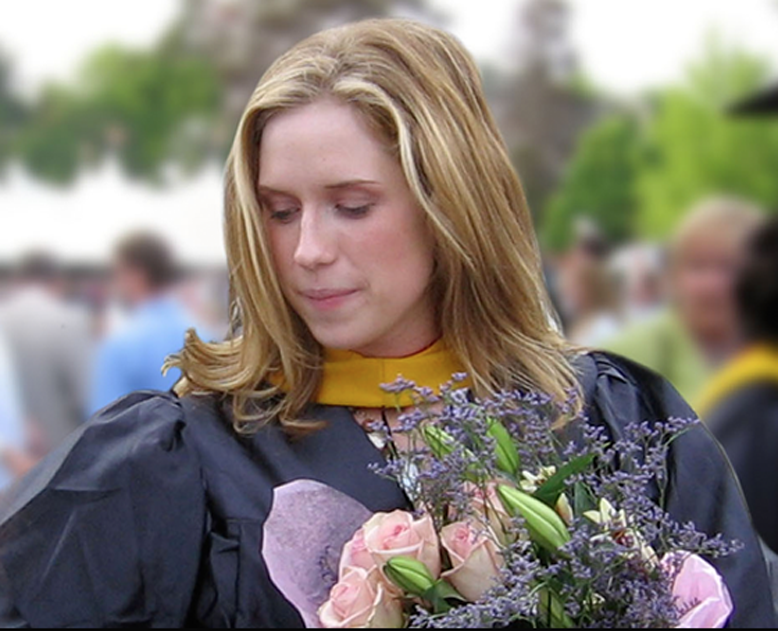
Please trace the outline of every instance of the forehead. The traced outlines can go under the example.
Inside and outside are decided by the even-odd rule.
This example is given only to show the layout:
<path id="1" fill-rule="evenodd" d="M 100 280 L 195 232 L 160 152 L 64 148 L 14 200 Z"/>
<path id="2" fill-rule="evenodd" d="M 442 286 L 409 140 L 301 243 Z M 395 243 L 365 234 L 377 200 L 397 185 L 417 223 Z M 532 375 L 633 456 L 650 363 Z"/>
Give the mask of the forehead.
<path id="1" fill-rule="evenodd" d="M 259 185 L 270 187 L 281 186 L 304 175 L 309 180 L 349 177 L 354 178 L 375 178 L 396 162 L 384 144 L 369 127 L 361 112 L 353 106 L 334 99 L 322 99 L 309 104 L 276 114 L 265 125 L 261 138 L 259 156 Z"/>

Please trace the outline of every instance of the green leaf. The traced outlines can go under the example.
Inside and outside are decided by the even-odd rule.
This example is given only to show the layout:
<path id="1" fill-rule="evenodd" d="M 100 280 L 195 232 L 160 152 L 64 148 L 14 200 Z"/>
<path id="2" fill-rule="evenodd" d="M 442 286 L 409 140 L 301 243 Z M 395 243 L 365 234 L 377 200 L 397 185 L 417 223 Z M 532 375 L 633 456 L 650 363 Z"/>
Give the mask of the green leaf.
<path id="1" fill-rule="evenodd" d="M 596 499 L 588 488 L 583 483 L 576 483 L 573 488 L 573 509 L 575 515 L 583 515 L 584 512 L 598 509 Z"/>
<path id="2" fill-rule="evenodd" d="M 435 614 L 442 614 L 450 611 L 453 607 L 449 601 L 456 601 L 462 603 L 468 602 L 454 587 L 442 579 L 436 582 L 433 586 L 422 595 L 423 599 L 431 604 Z"/>
<path id="3" fill-rule="evenodd" d="M 594 454 L 588 454 L 571 461 L 558 470 L 556 474 L 539 487 L 533 495 L 535 498 L 540 500 L 552 508 L 554 508 L 560 496 L 564 491 L 566 481 L 571 477 L 584 471 L 592 464 L 595 458 Z"/>

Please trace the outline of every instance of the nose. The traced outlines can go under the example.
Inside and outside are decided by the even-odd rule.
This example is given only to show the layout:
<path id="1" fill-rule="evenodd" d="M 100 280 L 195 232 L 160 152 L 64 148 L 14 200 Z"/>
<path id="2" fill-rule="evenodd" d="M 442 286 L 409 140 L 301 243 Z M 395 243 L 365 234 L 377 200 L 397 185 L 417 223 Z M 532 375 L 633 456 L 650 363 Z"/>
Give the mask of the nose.
<path id="1" fill-rule="evenodd" d="M 299 224 L 298 240 L 294 255 L 295 263 L 306 269 L 314 270 L 320 267 L 328 265 L 334 262 L 337 256 L 336 251 L 335 241 L 328 228 L 327 223 L 316 209 L 304 209 Z"/>

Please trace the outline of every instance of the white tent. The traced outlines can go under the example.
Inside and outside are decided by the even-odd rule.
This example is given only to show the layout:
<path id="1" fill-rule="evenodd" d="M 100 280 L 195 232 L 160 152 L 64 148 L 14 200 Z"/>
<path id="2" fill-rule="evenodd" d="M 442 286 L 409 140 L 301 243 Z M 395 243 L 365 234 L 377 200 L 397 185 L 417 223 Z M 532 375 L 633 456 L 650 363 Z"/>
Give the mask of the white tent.
<path id="1" fill-rule="evenodd" d="M 189 179 L 179 178 L 176 183 L 160 188 L 127 179 L 115 163 L 107 162 L 97 170 L 82 173 L 73 185 L 65 188 L 50 186 L 32 178 L 20 168 L 14 167 L 0 183 L 0 263 L 11 262 L 30 250 L 45 249 L 68 263 L 105 264 L 109 262 L 112 249 L 117 240 L 130 231 L 147 228 L 168 239 L 181 263 L 197 265 L 225 265 L 222 234 L 222 175 L 214 166 Z"/>

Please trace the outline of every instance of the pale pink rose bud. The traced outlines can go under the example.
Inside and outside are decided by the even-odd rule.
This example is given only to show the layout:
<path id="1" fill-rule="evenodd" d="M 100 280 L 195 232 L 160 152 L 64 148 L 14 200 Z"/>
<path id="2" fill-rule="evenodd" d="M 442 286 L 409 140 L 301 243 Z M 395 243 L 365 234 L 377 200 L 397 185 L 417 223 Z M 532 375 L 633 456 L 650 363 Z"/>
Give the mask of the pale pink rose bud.
<path id="1" fill-rule="evenodd" d="M 677 628 L 724 628 L 733 610 L 733 605 L 729 591 L 723 579 L 714 567 L 697 555 L 678 552 L 666 555 L 660 564 L 669 572 L 673 573 L 680 563 L 680 569 L 675 577 L 672 594 L 676 597 L 676 606 L 684 613 Z"/>
<path id="2" fill-rule="evenodd" d="M 319 609 L 319 616 L 322 628 L 401 628 L 405 625 L 402 601 L 385 589 L 385 585 L 378 578 L 377 570 L 368 572 L 360 568 L 350 568 L 331 592 L 330 599 Z"/>
<path id="3" fill-rule="evenodd" d="M 500 577 L 500 571 L 504 563 L 492 534 L 478 531 L 472 524 L 465 522 L 458 522 L 445 527 L 441 532 L 441 543 L 448 553 L 454 568 L 441 575 L 465 598 L 471 602 L 477 601 L 491 588 L 495 587 Z"/>
<path id="4" fill-rule="evenodd" d="M 435 579 L 439 578 L 441 570 L 440 547 L 438 538 L 432 519 L 427 515 L 416 521 L 410 513 L 402 511 L 396 511 L 390 514 L 378 513 L 364 526 L 364 544 L 380 569 L 391 559 L 398 556 L 408 556 L 426 565 Z"/>

